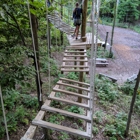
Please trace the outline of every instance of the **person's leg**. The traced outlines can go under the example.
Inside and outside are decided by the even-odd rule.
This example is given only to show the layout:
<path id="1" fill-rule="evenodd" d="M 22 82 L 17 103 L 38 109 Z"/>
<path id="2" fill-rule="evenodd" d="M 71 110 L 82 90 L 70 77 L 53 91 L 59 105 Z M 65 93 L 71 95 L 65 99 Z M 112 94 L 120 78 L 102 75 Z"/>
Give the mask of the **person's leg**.
<path id="1" fill-rule="evenodd" d="M 76 28 L 75 26 L 74 34 L 71 36 L 74 37 L 76 33 Z"/>
<path id="2" fill-rule="evenodd" d="M 76 38 L 77 40 L 78 36 L 80 25 L 77 25 L 76 28 Z"/>

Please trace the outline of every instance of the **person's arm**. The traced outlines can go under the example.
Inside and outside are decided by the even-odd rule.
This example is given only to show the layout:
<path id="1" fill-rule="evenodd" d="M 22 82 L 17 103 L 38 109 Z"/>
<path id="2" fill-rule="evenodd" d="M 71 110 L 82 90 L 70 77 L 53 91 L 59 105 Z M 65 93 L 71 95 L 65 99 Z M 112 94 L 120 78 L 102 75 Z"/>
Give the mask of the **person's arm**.
<path id="1" fill-rule="evenodd" d="M 75 16 L 75 8 L 73 11 L 73 20 Z"/>

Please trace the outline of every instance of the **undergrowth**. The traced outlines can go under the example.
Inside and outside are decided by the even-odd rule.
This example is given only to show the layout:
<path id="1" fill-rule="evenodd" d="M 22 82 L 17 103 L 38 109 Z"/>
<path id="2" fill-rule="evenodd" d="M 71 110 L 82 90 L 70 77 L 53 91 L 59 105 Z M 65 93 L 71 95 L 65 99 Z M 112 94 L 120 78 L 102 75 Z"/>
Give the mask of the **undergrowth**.
<path id="1" fill-rule="evenodd" d="M 4 104 L 6 115 L 7 124 L 9 133 L 11 134 L 14 130 L 16 132 L 19 126 L 19 124 L 26 125 L 28 125 L 31 120 L 33 119 L 36 114 L 35 112 L 37 111 L 38 107 L 38 103 L 37 98 L 27 94 L 21 94 L 17 91 L 13 89 L 11 90 L 6 89 L 6 90 L 3 91 L 3 96 Z M 2 138 L 5 134 L 4 120 L 2 110 L 1 104 L 0 106 L 0 138 Z"/>
<path id="2" fill-rule="evenodd" d="M 126 127 L 128 114 L 132 97 L 134 89 L 135 83 L 123 83 L 125 84 L 120 87 L 118 84 L 115 84 L 110 80 L 108 78 L 104 77 L 99 78 L 97 74 L 96 78 L 95 87 L 96 92 L 97 90 L 97 95 L 96 95 L 98 98 L 96 102 L 96 106 L 97 106 L 101 109 L 96 110 L 93 116 L 93 123 L 94 121 L 93 128 L 93 133 L 95 136 L 100 134 L 100 132 L 103 132 L 103 134 L 106 138 L 107 136 L 109 140 L 121 140 L 125 139 L 124 134 Z M 133 114 L 129 133 L 129 138 L 135 140 L 139 140 L 140 136 L 140 130 L 139 132 L 140 125 L 136 122 L 139 122 L 140 110 L 140 93 L 139 95 L 140 88 L 139 88 L 137 94 L 136 100 L 134 108 L 134 113 L 136 114 Z"/>

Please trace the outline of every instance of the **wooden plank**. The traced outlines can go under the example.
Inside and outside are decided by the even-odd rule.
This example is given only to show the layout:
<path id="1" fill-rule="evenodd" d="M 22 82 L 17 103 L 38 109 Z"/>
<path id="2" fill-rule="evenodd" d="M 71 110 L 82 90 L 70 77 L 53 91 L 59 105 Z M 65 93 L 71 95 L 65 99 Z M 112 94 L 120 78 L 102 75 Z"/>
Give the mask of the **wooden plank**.
<path id="1" fill-rule="evenodd" d="M 96 66 L 106 66 L 110 63 L 104 63 L 96 62 Z"/>
<path id="2" fill-rule="evenodd" d="M 71 82 L 79 84 L 90 87 L 90 84 L 86 83 L 73 80 L 64 78 L 60 78 L 60 80 L 65 81 Z"/>
<path id="3" fill-rule="evenodd" d="M 81 69 L 67 69 L 61 68 L 61 71 L 66 72 L 89 72 L 89 69 L 83 69 L 85 70 Z"/>
<path id="4" fill-rule="evenodd" d="M 72 67 L 77 68 L 89 68 L 89 67 L 85 65 L 81 66 L 83 65 L 61 65 L 61 67 L 66 68 L 74 68 Z"/>
<path id="5" fill-rule="evenodd" d="M 126 82 L 131 82 L 137 79 L 137 76 L 138 75 L 134 74 L 126 80 L 128 81 Z"/>
<path id="6" fill-rule="evenodd" d="M 60 98 L 54 97 L 49 96 L 48 98 L 52 99 L 50 100 L 55 100 L 60 102 L 64 102 L 64 103 L 78 106 L 84 108 L 89 109 L 90 108 L 89 105 L 82 103 L 80 103 L 68 100 Z"/>
<path id="7" fill-rule="evenodd" d="M 96 58 L 96 61 L 107 62 L 107 59 L 103 58 Z"/>
<path id="8" fill-rule="evenodd" d="M 75 46 L 66 47 L 66 49 L 80 49 L 78 50 L 82 49 L 86 49 L 86 46 L 81 46 L 73 45 Z"/>
<path id="9" fill-rule="evenodd" d="M 37 128 L 37 126 L 31 125 L 30 126 L 24 135 L 20 140 L 32 140 L 32 138 L 33 138 Z"/>
<path id="10" fill-rule="evenodd" d="M 85 55 L 65 55 L 64 53 L 64 57 L 87 57 L 86 53 Z"/>
<path id="11" fill-rule="evenodd" d="M 76 62 L 74 61 L 79 62 L 88 62 L 88 59 L 68 59 L 64 58 L 63 61 L 66 62 Z"/>
<path id="12" fill-rule="evenodd" d="M 21 139 L 21 140 L 28 139 L 32 139 L 34 136 L 35 132 L 37 128 L 37 126 L 31 125 L 28 129 L 24 135 Z M 44 118 L 45 112 L 46 111 L 41 111 L 41 109 L 35 118 L 36 119 L 40 120 Z"/>
<path id="13" fill-rule="evenodd" d="M 79 89 L 90 92 L 90 90 L 86 88 L 80 87 L 78 86 L 65 83 L 61 83 L 59 80 L 57 83 L 59 85 L 67 86 Z"/>
<path id="14" fill-rule="evenodd" d="M 108 75 L 101 73 L 99 73 L 99 78 L 102 76 L 106 77 L 110 79 L 114 82 L 118 81 L 117 80 L 117 79 Z"/>
<path id="15" fill-rule="evenodd" d="M 86 95 L 81 94 L 73 92 L 71 92 L 69 91 L 56 88 L 53 88 L 53 91 L 58 92 L 65 93 L 63 94 L 68 94 L 80 97 L 87 99 L 91 98 L 90 97 Z"/>
<path id="16" fill-rule="evenodd" d="M 87 125 L 86 130 L 87 134 L 91 136 L 91 123 L 87 122 Z M 93 136 L 92 135 L 92 137 L 93 137 Z"/>
<path id="17" fill-rule="evenodd" d="M 69 112 L 65 110 L 63 110 L 56 108 L 51 107 L 43 105 L 41 108 L 43 111 L 47 111 L 52 112 L 59 113 L 66 116 L 71 117 L 82 119 L 86 121 L 91 122 L 91 121 L 90 117 L 84 116 L 86 115 L 82 115 L 75 113 Z"/>
<path id="18" fill-rule="evenodd" d="M 65 50 L 65 53 L 86 53 L 86 51 L 71 51 Z"/>
<path id="19" fill-rule="evenodd" d="M 91 135 L 86 134 L 88 133 L 80 130 L 79 130 L 71 128 L 64 126 L 63 126 L 56 124 L 51 123 L 44 121 L 38 120 L 34 120 L 33 119 L 32 124 L 37 125 L 41 127 L 48 128 L 49 129 L 56 130 L 62 132 L 66 132 L 71 134 L 80 136 L 86 138 L 88 138 L 89 140 L 90 136 Z"/>

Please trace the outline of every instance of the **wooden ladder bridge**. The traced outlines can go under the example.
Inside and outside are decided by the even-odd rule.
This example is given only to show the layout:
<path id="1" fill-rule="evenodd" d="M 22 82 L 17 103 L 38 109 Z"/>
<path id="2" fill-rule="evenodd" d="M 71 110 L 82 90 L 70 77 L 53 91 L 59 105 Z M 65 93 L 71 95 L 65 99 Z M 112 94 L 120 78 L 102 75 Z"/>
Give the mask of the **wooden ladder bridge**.
<path id="1" fill-rule="evenodd" d="M 32 123 L 24 135 L 21 139 L 22 140 L 33 140 L 38 127 L 50 129 L 62 132 L 64 132 L 86 138 L 86 139 L 90 139 L 92 135 L 91 134 L 91 120 L 92 122 L 91 115 L 91 108 L 92 108 L 91 104 L 92 100 L 90 99 L 91 95 L 90 90 L 90 84 L 82 82 L 83 81 L 78 81 L 65 78 L 60 78 L 59 80 L 52 90 L 52 91 L 42 106 L 41 109 L 36 116 L 32 122 Z M 82 74 L 84 73 L 89 74 L 89 70 L 87 54 L 87 46 L 85 45 L 80 45 L 78 42 L 78 45 L 72 45 L 65 48 L 63 61 L 61 67 L 61 73 L 66 74 L 64 73 L 73 72 L 78 72 Z M 55 124 L 45 120 L 45 117 L 49 112 L 56 113 L 73 118 L 82 119 L 85 123 L 85 129 L 84 131 L 77 129 L 72 128 L 62 125 Z M 74 33 L 74 28 L 63 22 L 62 20 L 57 13 L 49 15 L 48 14 L 48 18 L 51 23 L 54 24 L 55 27 L 64 32 L 67 34 L 72 34 L 73 31 Z M 76 106 L 80 107 L 84 109 L 84 114 L 80 115 L 75 113 L 69 112 L 65 110 L 51 106 L 51 102 L 55 101 L 73 106 L 73 105 Z M 103 61 L 103 66 L 109 64 L 105 61 L 107 60 L 98 60 L 98 65 L 100 65 L 102 61 Z M 76 101 L 78 100 L 74 100 L 72 99 L 74 98 L 67 99 L 68 96 L 73 96 L 78 99 L 81 99 L 81 102 Z M 78 92 L 73 92 L 68 90 L 68 86 L 76 90 Z M 58 92 L 65 95 L 66 96 L 65 97 L 61 97 L 56 96 Z"/>
<path id="2" fill-rule="evenodd" d="M 48 98 L 42 106 L 40 110 L 25 134 L 21 139 L 22 140 L 30 140 L 34 139 L 34 136 L 36 132 L 38 126 L 44 128 L 50 129 L 58 131 L 67 132 L 67 133 L 83 137 L 87 139 L 90 139 L 91 135 L 91 125 L 90 106 L 90 85 L 87 83 L 77 81 L 65 78 L 60 78 L 59 80 L 53 89 Z M 87 63 L 86 46 L 68 46 L 70 47 L 66 47 L 66 49 L 64 53 L 64 57 L 63 62 L 61 67 L 61 71 L 62 73 L 71 72 L 82 72 L 89 73 L 89 68 Z M 73 118 L 82 119 L 86 123 L 85 127 L 85 131 L 64 126 L 48 122 L 45 120 L 45 116 L 48 112 L 59 113 L 59 114 Z M 52 102 L 55 101 L 73 106 L 74 105 L 80 107 L 84 109 L 85 113 L 82 115 L 76 113 L 68 112 L 68 111 L 57 108 L 51 106 L 51 102 Z M 82 99 L 82 103 L 76 101 L 60 97 L 55 96 L 58 92 L 66 95 L 67 96 L 71 95 Z M 80 94 L 77 92 L 73 92 L 68 90 L 67 87 L 71 87 L 77 90 L 77 91 L 82 90 L 84 94 Z"/>

